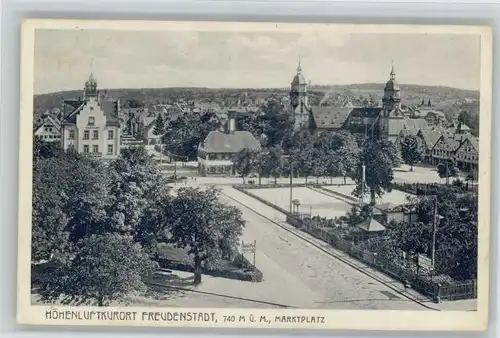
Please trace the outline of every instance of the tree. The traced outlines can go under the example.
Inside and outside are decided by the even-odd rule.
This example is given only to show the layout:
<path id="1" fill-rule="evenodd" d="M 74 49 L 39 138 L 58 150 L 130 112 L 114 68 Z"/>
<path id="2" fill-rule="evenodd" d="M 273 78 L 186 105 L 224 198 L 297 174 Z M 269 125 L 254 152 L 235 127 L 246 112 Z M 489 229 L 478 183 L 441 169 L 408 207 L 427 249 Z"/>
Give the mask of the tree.
<path id="1" fill-rule="evenodd" d="M 430 254 L 430 252 L 432 241 L 432 223 L 415 222 L 410 224 L 404 222 L 400 222 L 390 227 L 387 232 L 394 243 L 397 243 L 398 247 L 405 252 L 412 254 L 410 255 L 423 254 Z"/>
<path id="2" fill-rule="evenodd" d="M 203 262 L 225 256 L 231 256 L 236 250 L 245 222 L 239 209 L 225 204 L 219 201 L 219 191 L 212 188 L 205 190 L 190 187 L 178 189 L 176 197 L 173 201 L 169 212 L 170 216 L 171 235 L 170 242 L 181 248 L 187 248 L 189 254 L 194 256 L 195 284 L 201 283 L 201 271 Z"/>
<path id="3" fill-rule="evenodd" d="M 344 178 L 344 183 L 345 185 L 347 176 L 356 171 L 360 150 L 356 137 L 348 131 L 338 131 L 340 132 L 322 133 L 316 141 L 314 146 L 321 149 L 324 155 L 325 161 L 325 173 L 329 175 L 332 178 L 340 173 Z"/>
<path id="4" fill-rule="evenodd" d="M 466 125 L 471 128 L 472 135 L 473 134 L 477 136 L 479 131 L 479 112 L 477 111 L 470 111 L 470 109 L 466 109 L 468 110 L 462 110 L 459 115 L 458 118 L 458 122 L 460 122 Z"/>
<path id="5" fill-rule="evenodd" d="M 43 155 L 43 151 L 35 156 L 51 156 L 46 158 L 38 157 L 34 162 L 33 216 L 32 225 L 34 240 L 32 244 L 32 257 L 34 261 L 48 259 L 61 253 L 67 246 L 77 242 L 82 238 L 92 233 L 97 233 L 105 231 L 109 198 L 110 177 L 106 165 L 85 158 L 73 152 L 58 152 Z"/>
<path id="6" fill-rule="evenodd" d="M 156 119 L 155 122 L 155 124 L 153 132 L 154 135 L 163 135 L 165 132 L 165 122 L 161 113 L 160 113 Z"/>
<path id="7" fill-rule="evenodd" d="M 293 148 L 291 148 L 291 158 L 293 165 L 294 171 L 300 175 L 305 177 L 306 183 L 309 176 L 313 174 L 313 157 L 314 141 L 314 137 L 309 131 L 305 130 L 295 134 L 292 141 Z"/>
<path id="8" fill-rule="evenodd" d="M 167 178 L 161 172 L 159 168 L 143 147 L 124 149 L 119 158 L 111 164 L 110 202 L 108 209 L 108 231 L 116 232 L 133 236 L 137 242 L 142 244 L 147 252 L 154 256 L 156 255 L 156 245 L 158 241 L 164 239 L 162 225 L 166 216 L 161 213 L 162 205 L 169 202 L 169 188 L 167 184 Z"/>
<path id="9" fill-rule="evenodd" d="M 283 150 L 278 146 L 271 148 L 269 152 L 268 159 L 269 174 L 275 179 L 274 181 L 275 185 L 277 182 L 277 178 L 280 177 L 283 171 L 283 162 L 282 164 L 283 156 Z"/>
<path id="10" fill-rule="evenodd" d="M 257 162 L 258 152 L 251 149 L 245 148 L 240 151 L 236 153 L 233 159 L 234 167 L 236 171 L 240 176 L 243 180 L 243 184 L 245 184 L 245 177 L 254 171 L 258 169 Z"/>
<path id="11" fill-rule="evenodd" d="M 350 175 L 356 171 L 356 167 L 359 157 L 361 150 L 358 145 L 355 137 L 351 134 L 345 131 L 342 131 L 336 134 L 337 142 L 338 146 L 333 152 L 333 157 L 335 158 L 338 172 L 343 176 L 344 180 L 344 184 L 347 184 L 346 179 L 348 175 Z"/>
<path id="12" fill-rule="evenodd" d="M 440 217 L 436 225 L 436 265 L 435 269 L 437 274 L 446 274 L 458 280 L 476 279 L 477 271 L 477 238 L 478 228 L 477 199 L 473 193 L 456 193 L 451 187 L 441 186 L 435 192 L 436 196 L 417 196 L 413 202 L 417 207 L 418 218 L 422 224 L 408 225 L 401 225 L 395 228 L 396 232 L 389 229 L 387 234 L 392 237 L 401 249 L 408 250 L 413 247 L 415 252 L 431 254 L 433 225 L 435 220 L 435 213 L 434 209 L 437 202 L 437 213 Z M 398 236 L 397 230 L 401 231 Z"/>
<path id="13" fill-rule="evenodd" d="M 319 184 L 319 177 L 320 177 L 326 174 L 327 170 L 327 158 L 326 153 L 321 150 L 323 149 L 318 148 L 314 148 L 312 154 L 312 169 L 313 173 L 316 177 L 316 184 Z"/>
<path id="14" fill-rule="evenodd" d="M 69 237 L 68 218 L 65 213 L 66 204 L 68 200 L 67 196 L 61 186 L 60 177 L 55 170 L 61 170 L 54 159 L 41 159 L 37 164 L 36 170 L 34 170 L 33 195 L 32 242 L 31 256 L 32 262 L 37 262 L 51 259 L 54 255 L 58 255 L 67 250 Z"/>
<path id="15" fill-rule="evenodd" d="M 454 160 L 446 160 L 444 161 L 439 163 L 437 167 L 438 174 L 440 178 L 446 178 L 446 185 L 449 185 L 449 177 L 457 177 L 459 172 L 458 168 Z"/>
<path id="16" fill-rule="evenodd" d="M 143 106 L 141 102 L 139 100 L 135 99 L 131 99 L 131 100 L 126 101 L 125 106 L 129 108 L 139 108 Z"/>
<path id="17" fill-rule="evenodd" d="M 473 168 L 468 172 L 467 176 L 467 180 L 470 180 L 472 184 L 472 189 L 474 192 L 474 182 L 477 182 L 478 180 L 478 172 L 477 168 Z"/>
<path id="18" fill-rule="evenodd" d="M 371 204 L 375 204 L 375 199 L 376 195 L 381 196 L 385 190 L 390 190 L 393 177 L 393 168 L 400 164 L 401 159 L 399 151 L 396 146 L 389 141 L 385 140 L 372 140 L 365 145 L 360 155 L 356 171 L 353 178 L 357 182 L 357 187 L 353 193 L 357 196 L 361 196 L 365 190 L 370 190 Z M 363 186 L 363 180 L 362 169 L 363 163 L 366 167 L 365 172 L 365 181 Z"/>
<path id="19" fill-rule="evenodd" d="M 133 167 L 136 166 L 150 166 L 154 165 L 153 156 L 149 154 L 144 146 L 138 146 L 136 147 L 130 147 L 122 149 L 120 153 L 120 158 L 118 163 L 122 163 L 127 164 Z"/>
<path id="20" fill-rule="evenodd" d="M 210 111 L 202 114 L 188 114 L 186 113 L 169 122 L 169 126 L 162 138 L 162 143 L 166 145 L 165 150 L 171 153 L 194 160 L 197 158 L 196 150 L 200 142 L 204 140 L 211 131 L 217 130 L 221 127 L 220 122 L 216 115 Z"/>
<path id="21" fill-rule="evenodd" d="M 422 157 L 423 153 L 419 143 L 419 138 L 414 135 L 406 135 L 402 141 L 400 145 L 401 149 L 401 153 L 403 161 L 410 166 L 410 171 L 413 171 L 413 166 L 418 163 L 419 163 Z"/>
<path id="22" fill-rule="evenodd" d="M 67 251 L 63 259 L 57 260 L 57 264 L 47 276 L 47 281 L 41 285 L 40 294 L 44 302 L 53 302 L 62 299 L 62 303 L 66 305 L 74 304 L 79 305 L 83 304 L 105 306 L 114 301 L 123 299 L 132 292 L 140 292 L 146 289 L 144 279 L 154 272 L 156 266 L 142 249 L 140 245 L 134 242 L 131 237 L 109 233 L 98 235 L 94 235 L 84 238 L 75 245 L 71 251 Z"/>
<path id="23" fill-rule="evenodd" d="M 258 173 L 259 177 L 259 185 L 261 185 L 261 180 L 262 176 L 269 177 L 269 151 L 265 150 L 265 149 L 255 154 L 255 169 Z"/>
<path id="24" fill-rule="evenodd" d="M 268 100 L 260 109 L 257 119 L 258 129 L 266 136 L 267 142 L 266 147 L 272 147 L 282 145 L 287 138 L 289 138 L 293 130 L 294 124 L 289 115 L 281 104 L 276 100 Z"/>

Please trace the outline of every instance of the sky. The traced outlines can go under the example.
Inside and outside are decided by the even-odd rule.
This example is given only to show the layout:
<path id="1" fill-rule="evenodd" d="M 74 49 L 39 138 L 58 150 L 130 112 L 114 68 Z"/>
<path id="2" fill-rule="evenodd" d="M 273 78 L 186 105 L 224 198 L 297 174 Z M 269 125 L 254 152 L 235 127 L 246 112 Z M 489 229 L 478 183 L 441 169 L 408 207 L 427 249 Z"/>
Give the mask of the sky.
<path id="1" fill-rule="evenodd" d="M 439 85 L 465 89 L 480 90 L 480 35 L 406 34 L 386 34 L 348 33 L 327 31 L 279 32 L 140 31 L 86 30 L 37 30 L 35 34 L 34 79 L 34 94 L 82 89 L 91 71 L 97 79 L 99 88 L 154 88 L 177 87 L 254 88 L 288 87 L 296 71 L 299 57 L 305 78 L 314 85 L 337 85 L 363 83 L 382 83 L 388 80 L 392 62 L 395 68 L 397 80 L 402 84 Z"/>

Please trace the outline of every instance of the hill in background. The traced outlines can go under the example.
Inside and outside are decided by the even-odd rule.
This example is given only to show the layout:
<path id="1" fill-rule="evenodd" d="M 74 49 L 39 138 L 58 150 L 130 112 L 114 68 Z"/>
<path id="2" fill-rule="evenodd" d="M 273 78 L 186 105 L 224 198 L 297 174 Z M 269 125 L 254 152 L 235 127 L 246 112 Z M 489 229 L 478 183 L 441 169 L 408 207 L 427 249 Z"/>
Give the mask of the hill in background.
<path id="1" fill-rule="evenodd" d="M 126 108 L 131 101 L 146 106 L 150 106 L 154 104 L 164 104 L 182 99 L 187 101 L 204 102 L 214 102 L 224 106 L 230 106 L 246 96 L 250 99 L 263 100 L 271 95 L 288 96 L 289 88 L 251 88 L 229 89 L 221 88 L 217 89 L 209 88 L 156 88 L 128 89 L 102 89 L 108 96 L 121 101 Z M 435 86 L 407 85 L 401 84 L 401 93 L 403 105 L 420 105 L 423 99 L 427 105 L 429 98 L 434 108 L 443 110 L 449 119 L 455 119 L 460 112 L 464 103 L 479 101 L 479 91 L 457 89 L 448 87 Z M 375 102 L 380 102 L 383 94 L 384 83 L 368 83 L 366 84 L 315 86 L 308 87 L 310 105 L 334 105 L 347 100 L 351 101 L 355 106 L 364 100 L 369 99 Z M 34 95 L 34 113 L 39 114 L 49 109 L 61 107 L 63 98 L 75 98 L 83 95 L 81 90 L 72 90 L 38 95 Z M 470 114 L 478 114 L 479 110 Z"/>

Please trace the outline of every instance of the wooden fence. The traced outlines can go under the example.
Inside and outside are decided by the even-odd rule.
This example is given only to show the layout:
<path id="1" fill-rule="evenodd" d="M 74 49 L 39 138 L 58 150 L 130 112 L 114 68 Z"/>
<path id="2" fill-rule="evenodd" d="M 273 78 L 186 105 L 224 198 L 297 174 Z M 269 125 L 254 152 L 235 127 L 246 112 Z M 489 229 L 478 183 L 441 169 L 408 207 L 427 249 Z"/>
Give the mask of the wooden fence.
<path id="1" fill-rule="evenodd" d="M 412 288 L 429 297 L 436 301 L 445 300 L 472 299 L 477 297 L 477 285 L 476 281 L 469 281 L 452 285 L 442 285 L 431 281 L 429 276 L 419 275 L 416 266 L 402 267 L 392 262 L 388 262 L 378 258 L 376 253 L 361 249 L 355 246 L 353 242 L 347 241 L 334 232 L 333 228 L 326 228 L 317 226 L 313 220 L 302 220 L 287 213 L 287 222 L 297 228 L 317 238 L 346 253 L 352 257 L 384 273 L 401 282 L 410 284 Z"/>

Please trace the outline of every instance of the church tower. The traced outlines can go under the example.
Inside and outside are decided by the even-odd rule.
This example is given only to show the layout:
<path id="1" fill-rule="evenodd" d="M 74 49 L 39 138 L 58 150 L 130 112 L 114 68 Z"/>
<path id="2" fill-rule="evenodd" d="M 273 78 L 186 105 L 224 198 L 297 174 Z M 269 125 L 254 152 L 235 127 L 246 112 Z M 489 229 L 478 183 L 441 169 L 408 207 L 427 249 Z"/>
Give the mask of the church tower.
<path id="1" fill-rule="evenodd" d="M 390 74 L 390 78 L 387 82 L 384 89 L 384 95 L 382 99 L 382 109 L 381 114 L 379 118 L 379 127 L 380 137 L 387 139 L 389 138 L 389 120 L 395 118 L 402 118 L 401 107 L 401 101 L 400 88 L 398 83 L 395 77 L 394 64 L 392 67 Z"/>
<path id="2" fill-rule="evenodd" d="M 290 100 L 291 117 L 295 120 L 296 129 L 303 126 L 307 123 L 309 116 L 309 111 L 307 91 L 307 82 L 305 78 L 302 73 L 301 63 L 299 58 L 299 63 L 297 68 L 297 72 L 293 79 L 291 83 Z"/>
<path id="3" fill-rule="evenodd" d="M 97 83 L 97 82 L 92 73 L 91 73 L 88 80 L 85 83 L 84 93 L 84 98 L 87 102 L 88 101 L 92 99 L 96 100 L 98 96 Z"/>
<path id="4" fill-rule="evenodd" d="M 302 73 L 302 70 L 300 60 L 297 68 L 297 72 L 292 81 L 291 84 L 290 100 L 292 105 L 294 109 L 302 105 L 307 106 L 307 83 Z"/>

